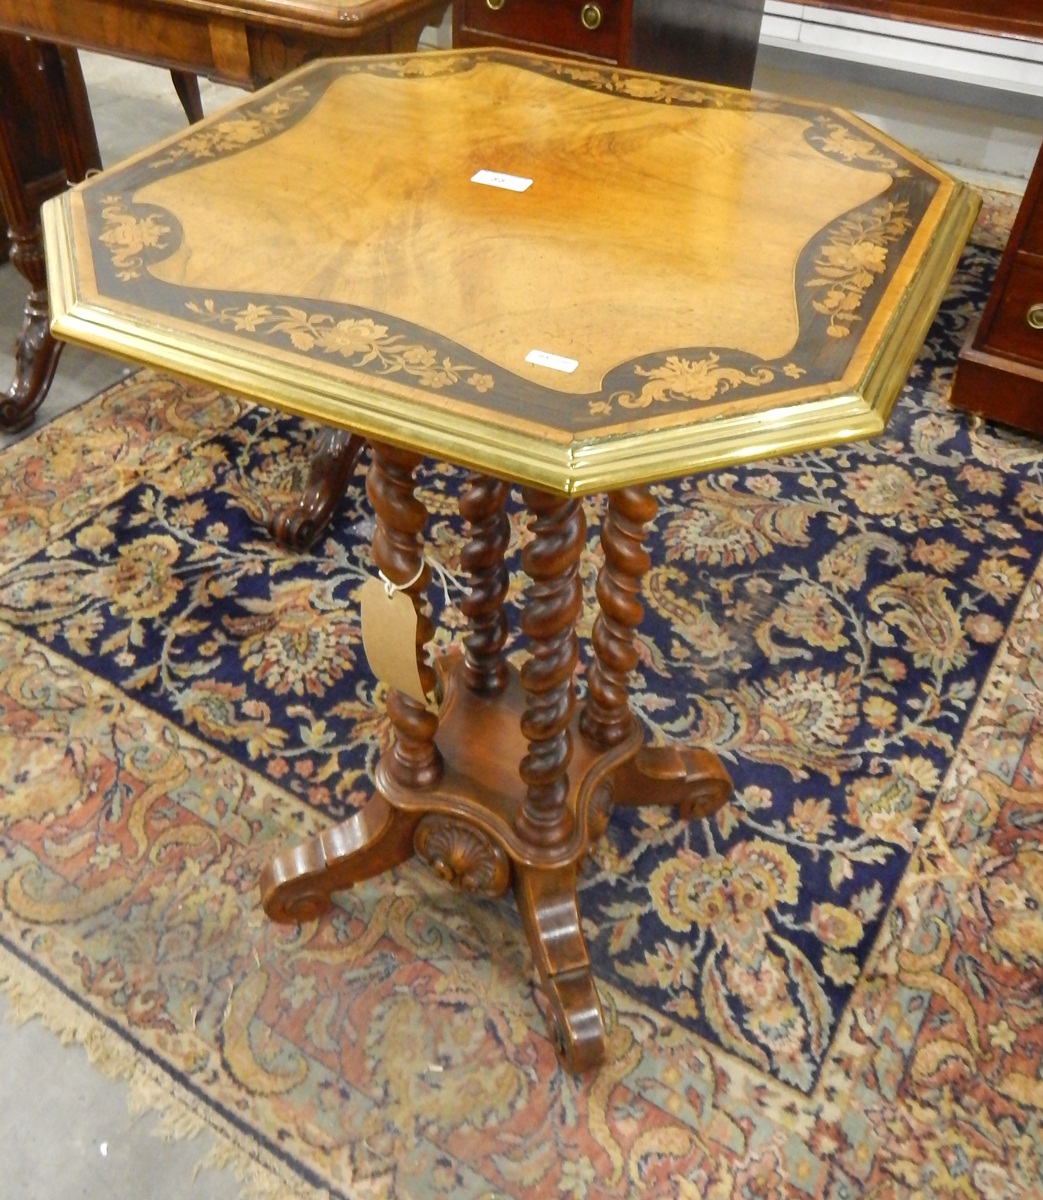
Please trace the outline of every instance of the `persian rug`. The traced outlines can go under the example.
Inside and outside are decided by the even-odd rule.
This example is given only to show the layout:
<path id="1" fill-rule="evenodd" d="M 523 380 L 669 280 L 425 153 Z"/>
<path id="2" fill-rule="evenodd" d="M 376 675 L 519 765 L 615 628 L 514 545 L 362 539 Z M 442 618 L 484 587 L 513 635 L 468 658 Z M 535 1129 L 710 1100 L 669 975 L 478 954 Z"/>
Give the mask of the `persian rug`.
<path id="1" fill-rule="evenodd" d="M 565 1196 L 574 1198 L 1043 1197 L 1043 468 L 1041 442 L 952 412 L 945 402 L 959 346 L 988 289 L 1007 222 L 988 206 L 884 434 L 878 439 L 659 485 L 634 708 L 655 737 L 693 736 L 722 754 L 736 783 L 735 799 L 711 820 L 681 822 L 664 809 L 619 811 L 584 868 L 580 908 L 609 1027 L 607 1063 L 582 1079 L 558 1069 L 514 905 L 453 894 L 416 863 L 342 893 L 331 916 L 296 928 L 269 924 L 258 905 L 257 876 L 272 853 L 356 809 L 388 734 L 381 693 L 363 661 L 355 594 L 370 573 L 370 517 L 359 487 L 313 552 L 282 552 L 263 531 L 269 507 L 295 495 L 306 470 L 311 429 L 236 398 L 143 371 L 0 454 L 0 975 L 16 1009 L 80 1040 L 184 1131 L 207 1125 L 253 1196 L 372 1198 Z M 455 571 L 461 547 L 457 472 L 431 464 L 420 477 L 432 557 Z M 431 591 L 442 643 L 462 625 L 451 596 Z M 595 503 L 582 570 L 590 589 L 599 565 Z"/>

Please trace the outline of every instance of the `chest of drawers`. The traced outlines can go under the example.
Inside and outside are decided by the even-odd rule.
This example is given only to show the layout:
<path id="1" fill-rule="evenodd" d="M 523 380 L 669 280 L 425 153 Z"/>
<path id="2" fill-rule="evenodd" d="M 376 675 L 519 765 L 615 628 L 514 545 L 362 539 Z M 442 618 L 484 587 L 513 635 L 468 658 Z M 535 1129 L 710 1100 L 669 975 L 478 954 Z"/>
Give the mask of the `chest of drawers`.
<path id="1" fill-rule="evenodd" d="M 753 78 L 764 0 L 455 0 L 453 7 L 454 45 L 460 47 L 504 46 L 542 54 L 561 55 L 732 86 L 748 88 Z"/>
<path id="2" fill-rule="evenodd" d="M 978 327 L 963 348 L 950 399 L 956 407 L 1036 433 L 1043 434 L 1043 153 L 1041 149 Z"/>
<path id="3" fill-rule="evenodd" d="M 614 63 L 626 63 L 632 0 L 465 0 L 454 6 L 454 45 L 506 44 L 539 52 L 554 52 Z"/>

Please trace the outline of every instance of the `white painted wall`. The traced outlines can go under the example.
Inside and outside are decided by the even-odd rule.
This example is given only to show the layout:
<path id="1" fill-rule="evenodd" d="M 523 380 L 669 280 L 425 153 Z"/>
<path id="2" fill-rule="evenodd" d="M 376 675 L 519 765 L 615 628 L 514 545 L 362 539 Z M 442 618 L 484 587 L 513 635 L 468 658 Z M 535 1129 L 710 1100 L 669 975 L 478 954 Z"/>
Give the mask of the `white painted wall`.
<path id="1" fill-rule="evenodd" d="M 909 147 L 973 180 L 1016 190 L 1024 187 L 1043 137 L 1043 43 L 1025 38 L 976 35 L 931 26 L 873 18 L 782 0 L 766 0 L 754 86 L 759 89 L 799 95 L 834 103 L 858 113 Z"/>
<path id="2" fill-rule="evenodd" d="M 1043 96 L 1043 42 L 1020 37 L 983 35 L 820 8 L 784 0 L 766 0 L 761 33 L 761 44 L 887 68 L 1025 94 Z"/>

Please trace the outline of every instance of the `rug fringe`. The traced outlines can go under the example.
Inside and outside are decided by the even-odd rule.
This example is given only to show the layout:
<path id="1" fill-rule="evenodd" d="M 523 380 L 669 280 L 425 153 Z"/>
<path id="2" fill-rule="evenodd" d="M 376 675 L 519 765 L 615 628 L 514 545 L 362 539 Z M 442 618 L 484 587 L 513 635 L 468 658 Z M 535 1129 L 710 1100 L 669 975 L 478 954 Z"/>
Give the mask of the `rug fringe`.
<path id="1" fill-rule="evenodd" d="M 10 1005 L 9 1021 L 18 1026 L 35 1019 L 56 1036 L 63 1046 L 82 1045 L 91 1065 L 112 1081 L 128 1084 L 128 1110 L 132 1118 L 150 1112 L 158 1116 L 158 1126 L 148 1132 L 167 1140 L 191 1140 L 208 1131 L 215 1141 L 196 1163 L 195 1175 L 206 1169 L 231 1170 L 240 1185 L 239 1200 L 331 1200 L 330 1193 L 290 1177 L 278 1163 L 240 1145 L 232 1130 L 217 1119 L 205 1119 L 192 1107 L 193 1101 L 175 1081 L 151 1065 L 105 1025 L 55 988 L 4 947 L 0 946 L 0 989 Z"/>

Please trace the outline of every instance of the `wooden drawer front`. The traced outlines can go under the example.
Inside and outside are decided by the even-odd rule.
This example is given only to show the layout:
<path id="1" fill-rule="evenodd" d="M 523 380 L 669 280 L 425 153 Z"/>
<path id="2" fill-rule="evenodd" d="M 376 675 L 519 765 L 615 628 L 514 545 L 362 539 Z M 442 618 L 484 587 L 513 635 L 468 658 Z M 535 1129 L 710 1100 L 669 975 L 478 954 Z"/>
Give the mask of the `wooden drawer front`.
<path id="1" fill-rule="evenodd" d="M 1016 261 L 1009 277 L 993 322 L 985 337 L 984 348 L 994 353 L 1010 354 L 1033 363 L 1043 364 L 1043 327 L 1033 329 L 1029 322 L 1029 311 L 1035 309 L 1036 320 L 1043 326 L 1043 266 L 1030 265 L 1023 261 Z"/>
<path id="2" fill-rule="evenodd" d="M 1043 194 L 1039 194 L 1034 206 L 1030 212 L 1024 214 L 1025 223 L 1018 246 L 1020 250 L 1043 258 Z"/>
<path id="3" fill-rule="evenodd" d="M 487 0 L 463 0 L 462 27 L 495 37 L 537 44 L 559 51 L 571 52 L 617 61 L 620 50 L 620 22 L 621 0 L 504 0 L 501 8 L 491 8 Z M 593 23 L 596 9 L 601 19 L 594 29 L 586 28 L 582 19 L 586 8 L 588 23 Z"/>

